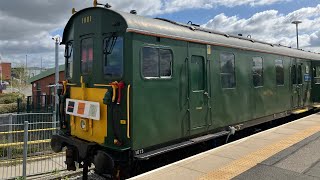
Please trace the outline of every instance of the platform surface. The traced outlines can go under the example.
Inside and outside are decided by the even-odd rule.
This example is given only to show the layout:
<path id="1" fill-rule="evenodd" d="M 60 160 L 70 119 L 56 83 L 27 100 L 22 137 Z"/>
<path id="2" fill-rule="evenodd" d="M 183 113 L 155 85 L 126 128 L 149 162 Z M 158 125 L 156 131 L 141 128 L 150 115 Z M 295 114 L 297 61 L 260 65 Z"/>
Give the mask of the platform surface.
<path id="1" fill-rule="evenodd" d="M 224 179 L 239 179 L 243 180 L 252 179 L 320 179 L 320 112 L 283 125 L 264 131 L 225 145 L 196 155 L 163 167 L 151 171 L 132 178 L 132 180 L 189 180 Z"/>

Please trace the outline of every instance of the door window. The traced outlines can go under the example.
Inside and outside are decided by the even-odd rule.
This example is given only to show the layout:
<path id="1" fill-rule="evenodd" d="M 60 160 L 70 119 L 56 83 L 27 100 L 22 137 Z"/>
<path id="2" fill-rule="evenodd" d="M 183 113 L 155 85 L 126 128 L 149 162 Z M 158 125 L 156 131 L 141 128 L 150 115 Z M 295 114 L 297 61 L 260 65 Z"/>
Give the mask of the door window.
<path id="1" fill-rule="evenodd" d="M 262 57 L 253 57 L 252 62 L 252 69 L 253 83 L 254 87 L 259 87 L 263 86 L 264 81 L 263 80 L 263 61 Z"/>
<path id="2" fill-rule="evenodd" d="M 297 75 L 296 70 L 297 72 L 296 67 L 296 65 L 293 65 L 291 68 L 291 76 L 292 84 L 297 84 Z"/>
<path id="3" fill-rule="evenodd" d="M 298 65 L 297 72 L 297 80 L 298 84 L 302 84 L 302 65 Z"/>
<path id="4" fill-rule="evenodd" d="M 276 76 L 276 85 L 284 85 L 284 73 L 283 60 L 275 60 Z"/>
<path id="5" fill-rule="evenodd" d="M 191 77 L 191 87 L 193 91 L 205 90 L 204 89 L 204 80 L 205 82 L 204 76 L 205 72 L 204 71 L 204 57 L 200 56 L 192 56 L 191 59 L 190 71 Z"/>
<path id="6" fill-rule="evenodd" d="M 235 57 L 233 53 L 221 53 L 220 56 L 220 63 L 221 71 L 220 75 L 221 79 L 221 84 L 222 88 L 235 88 L 236 84 L 235 75 Z"/>

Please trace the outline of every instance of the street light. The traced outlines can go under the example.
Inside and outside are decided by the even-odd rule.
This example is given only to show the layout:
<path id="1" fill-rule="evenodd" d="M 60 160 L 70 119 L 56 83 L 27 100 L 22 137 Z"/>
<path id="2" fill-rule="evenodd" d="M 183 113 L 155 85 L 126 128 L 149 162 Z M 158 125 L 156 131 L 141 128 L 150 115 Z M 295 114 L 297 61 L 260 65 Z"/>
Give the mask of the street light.
<path id="1" fill-rule="evenodd" d="M 296 25 L 296 31 L 297 45 L 297 49 L 299 49 L 299 44 L 298 31 L 298 24 L 302 23 L 302 21 L 294 21 L 291 23 Z"/>
<path id="2" fill-rule="evenodd" d="M 55 105 L 56 121 L 60 120 L 58 118 L 59 99 L 58 93 L 58 89 L 59 83 L 58 85 L 59 79 L 59 59 L 58 52 L 59 50 L 60 36 L 56 36 L 51 39 L 55 41 Z M 53 124 L 56 125 L 56 123 Z"/>

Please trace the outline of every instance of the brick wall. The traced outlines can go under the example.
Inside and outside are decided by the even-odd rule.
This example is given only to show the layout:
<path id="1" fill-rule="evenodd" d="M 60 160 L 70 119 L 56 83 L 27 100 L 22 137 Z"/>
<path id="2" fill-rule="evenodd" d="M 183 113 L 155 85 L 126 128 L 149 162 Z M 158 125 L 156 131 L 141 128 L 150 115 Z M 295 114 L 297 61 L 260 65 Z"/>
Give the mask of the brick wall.
<path id="1" fill-rule="evenodd" d="M 34 96 L 39 95 L 39 92 L 41 96 L 42 95 L 45 93 L 45 95 L 50 95 L 50 88 L 48 86 L 55 83 L 55 74 L 53 74 L 51 75 L 46 77 L 38 80 L 32 83 L 32 95 Z M 59 79 L 60 81 L 64 79 L 64 72 L 62 71 L 60 71 L 59 75 Z"/>
<path id="2" fill-rule="evenodd" d="M 2 76 L 3 80 L 11 80 L 11 63 L 1 63 L 2 71 Z"/>

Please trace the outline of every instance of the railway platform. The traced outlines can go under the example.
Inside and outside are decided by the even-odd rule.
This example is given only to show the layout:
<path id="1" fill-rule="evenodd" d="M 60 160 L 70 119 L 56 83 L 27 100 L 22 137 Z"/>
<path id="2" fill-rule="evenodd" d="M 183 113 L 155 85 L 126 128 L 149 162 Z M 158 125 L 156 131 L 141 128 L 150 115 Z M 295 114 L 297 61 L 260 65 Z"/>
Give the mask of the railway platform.
<path id="1" fill-rule="evenodd" d="M 193 180 L 198 179 L 202 180 L 213 179 L 241 179 L 245 180 L 250 179 L 320 179 L 320 112 L 265 131 L 264 131 L 216 148 L 171 164 L 131 178 L 133 180 L 176 180 L 180 179 L 185 180 Z"/>

